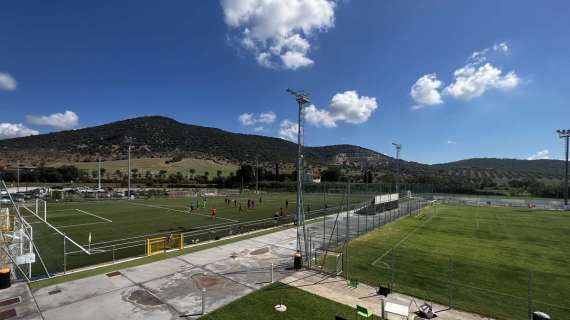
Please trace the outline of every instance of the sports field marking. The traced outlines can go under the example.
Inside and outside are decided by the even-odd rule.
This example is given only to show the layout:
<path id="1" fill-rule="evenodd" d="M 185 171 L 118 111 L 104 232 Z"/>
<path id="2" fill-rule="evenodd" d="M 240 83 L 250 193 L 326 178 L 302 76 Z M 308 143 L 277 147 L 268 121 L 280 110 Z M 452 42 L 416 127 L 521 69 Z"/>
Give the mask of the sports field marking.
<path id="1" fill-rule="evenodd" d="M 100 219 L 104 220 L 108 222 L 113 222 L 112 220 L 105 218 L 89 212 L 79 209 L 75 209 L 76 211 L 89 215 L 93 216 Z"/>
<path id="2" fill-rule="evenodd" d="M 68 228 L 84 226 L 100 224 L 110 223 L 106 221 L 101 221 L 99 222 L 84 223 L 80 224 L 69 225 L 55 226 L 59 229 Z"/>
<path id="3" fill-rule="evenodd" d="M 377 265 L 377 263 L 381 262 L 382 259 L 389 254 L 396 248 L 398 247 L 407 240 L 410 236 L 429 222 L 436 215 L 435 213 L 432 215 L 425 221 L 407 234 L 381 256 L 373 261 L 371 264 L 376 267 L 383 267 L 383 266 Z M 384 263 L 384 266 L 385 267 L 388 264 Z"/>
<path id="4" fill-rule="evenodd" d="M 203 216 L 206 217 L 211 218 L 211 216 L 206 214 L 202 214 L 194 212 L 190 213 L 189 212 L 188 210 L 182 210 L 174 209 L 157 205 L 144 204 L 138 203 L 134 203 L 128 202 L 131 203 L 129 204 L 149 207 L 162 209 L 175 212 L 188 214 L 193 215 Z M 241 222 L 241 221 L 233 219 L 218 217 L 217 215 L 216 219 L 225 220 L 233 222 Z"/>
<path id="5" fill-rule="evenodd" d="M 89 255 L 91 254 L 90 252 L 71 238 L 70 237 L 66 235 L 56 227 L 54 226 L 50 223 L 44 220 L 40 217 L 33 211 L 27 207 L 25 206 L 20 207 L 25 209 L 31 213 L 55 231 L 60 235 L 67 239 L 82 251 Z"/>

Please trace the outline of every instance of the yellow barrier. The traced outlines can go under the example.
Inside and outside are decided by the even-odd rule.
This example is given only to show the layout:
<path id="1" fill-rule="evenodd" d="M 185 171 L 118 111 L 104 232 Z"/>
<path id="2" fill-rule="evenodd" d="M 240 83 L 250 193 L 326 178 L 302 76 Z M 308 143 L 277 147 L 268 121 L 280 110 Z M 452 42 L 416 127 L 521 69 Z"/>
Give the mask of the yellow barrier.
<path id="1" fill-rule="evenodd" d="M 0 231 L 3 232 L 10 232 L 14 231 L 15 225 L 15 220 L 16 216 L 12 215 L 9 215 L 9 213 L 2 214 L 0 218 Z"/>
<path id="2" fill-rule="evenodd" d="M 183 249 L 184 245 L 183 234 L 181 233 L 179 234 L 172 234 L 168 236 L 156 238 L 147 239 L 147 256 L 150 256 L 156 254 L 165 252 L 171 249 Z"/>

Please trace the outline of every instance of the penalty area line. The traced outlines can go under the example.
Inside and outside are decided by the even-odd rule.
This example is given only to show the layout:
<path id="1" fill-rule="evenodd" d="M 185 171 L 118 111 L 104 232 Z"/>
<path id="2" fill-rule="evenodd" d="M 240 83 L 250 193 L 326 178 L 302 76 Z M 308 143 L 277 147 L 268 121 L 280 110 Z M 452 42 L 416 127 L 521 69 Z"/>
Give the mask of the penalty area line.
<path id="1" fill-rule="evenodd" d="M 111 223 L 106 221 L 105 221 L 101 221 L 99 222 L 95 222 L 79 224 L 69 225 L 57 226 L 55 227 L 59 229 L 68 228 L 84 226 L 100 224 Z"/>
<path id="2" fill-rule="evenodd" d="M 104 220 L 108 222 L 113 222 L 112 220 L 105 218 L 89 212 L 79 209 L 74 209 L 77 211 L 81 213 L 82 213 L 93 216 L 102 220 Z"/>
<path id="3" fill-rule="evenodd" d="M 381 256 L 374 260 L 371 264 L 372 265 L 378 267 L 382 267 L 378 265 L 376 265 L 380 262 L 382 262 L 382 259 L 389 254 L 396 248 L 398 247 L 407 240 L 410 236 L 429 222 L 435 215 L 436 214 L 432 215 L 425 221 L 420 225 L 415 228 L 415 229 L 411 231 L 401 239 Z M 385 266 L 387 263 L 383 262 Z"/>

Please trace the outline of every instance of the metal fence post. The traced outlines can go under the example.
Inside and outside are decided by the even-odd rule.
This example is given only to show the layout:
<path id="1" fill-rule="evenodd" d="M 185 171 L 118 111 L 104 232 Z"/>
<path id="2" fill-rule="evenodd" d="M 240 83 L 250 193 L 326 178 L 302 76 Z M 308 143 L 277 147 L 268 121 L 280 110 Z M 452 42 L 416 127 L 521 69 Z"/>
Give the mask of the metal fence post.
<path id="1" fill-rule="evenodd" d="M 533 275 L 532 271 L 529 271 L 528 276 L 528 319 L 531 320 L 532 320 L 533 299 L 532 294 L 533 294 L 532 290 L 533 280 Z"/>
<path id="2" fill-rule="evenodd" d="M 206 292 L 206 288 L 202 288 L 202 312 L 201 312 L 203 316 L 206 312 L 206 305 L 205 300 Z"/>
<path id="3" fill-rule="evenodd" d="M 391 254 L 391 280 L 390 287 L 391 291 L 393 291 L 395 279 L 395 249 L 392 249 Z"/>
<path id="4" fill-rule="evenodd" d="M 112 252 L 113 264 L 115 264 L 115 245 L 113 245 L 112 248 Z"/>
<path id="5" fill-rule="evenodd" d="M 65 275 L 66 273 L 66 242 L 66 238 L 64 234 L 63 239 L 63 271 Z"/>
<path id="6" fill-rule="evenodd" d="M 270 283 L 273 283 L 274 281 L 274 272 L 273 274 L 274 267 L 274 263 L 271 263 L 270 270 Z"/>
<path id="7" fill-rule="evenodd" d="M 448 286 L 449 304 L 449 308 L 452 308 L 453 289 L 453 285 L 452 281 L 453 277 L 453 262 L 450 257 L 448 263 Z"/>

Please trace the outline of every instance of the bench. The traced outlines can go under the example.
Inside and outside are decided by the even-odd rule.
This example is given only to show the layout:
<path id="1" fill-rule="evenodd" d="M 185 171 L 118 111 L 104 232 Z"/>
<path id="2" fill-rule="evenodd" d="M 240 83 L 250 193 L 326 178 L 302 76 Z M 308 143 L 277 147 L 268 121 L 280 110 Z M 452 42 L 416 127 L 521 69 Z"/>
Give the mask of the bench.
<path id="1" fill-rule="evenodd" d="M 369 318 L 373 316 L 372 312 L 366 308 L 359 305 L 356 306 L 357 316 L 360 317 Z"/>
<path id="2" fill-rule="evenodd" d="M 409 319 L 409 310 L 408 306 L 404 305 L 402 305 L 390 302 L 386 302 L 384 310 L 385 313 L 389 313 L 401 316 L 404 319 Z"/>

